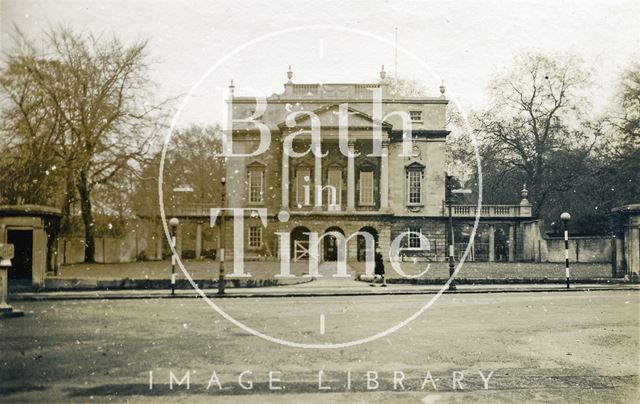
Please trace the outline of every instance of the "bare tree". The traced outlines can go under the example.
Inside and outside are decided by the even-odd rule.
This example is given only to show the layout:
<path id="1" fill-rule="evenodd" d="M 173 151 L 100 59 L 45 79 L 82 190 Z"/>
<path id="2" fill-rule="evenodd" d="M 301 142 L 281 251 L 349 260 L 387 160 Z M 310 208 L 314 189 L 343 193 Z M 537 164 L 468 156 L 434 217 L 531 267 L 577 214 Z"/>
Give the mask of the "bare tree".
<path id="1" fill-rule="evenodd" d="M 48 97 L 35 83 L 35 78 L 28 72 L 29 57 L 19 59 L 11 59 L 2 68 L 0 78 L 0 93 L 2 97 L 2 112 L 0 146 L 3 156 L 0 162 L 0 182 L 2 186 L 0 198 L 6 203 L 53 203 L 57 195 L 53 191 L 57 185 L 57 160 L 51 151 L 55 146 L 60 130 L 60 122 L 58 114 L 48 105 Z"/>
<path id="2" fill-rule="evenodd" d="M 640 150 L 640 63 L 635 63 L 626 70 L 622 76 L 620 83 L 620 94 L 617 101 L 618 108 L 614 115 L 610 120 L 617 132 L 617 140 L 612 143 L 616 146 L 611 148 L 610 152 L 613 156 L 623 160 L 631 164 L 629 157 L 634 154 L 637 156 Z"/>
<path id="3" fill-rule="evenodd" d="M 38 89 L 38 94 L 44 94 L 46 111 L 57 119 L 55 148 L 50 149 L 64 166 L 66 189 L 63 210 L 73 198 L 76 191 L 79 199 L 85 238 L 85 262 L 93 262 L 95 250 L 92 194 L 96 187 L 111 182 L 121 171 L 135 168 L 135 162 L 143 160 L 147 154 L 158 127 L 162 122 L 162 103 L 154 103 L 151 91 L 154 86 L 149 77 L 149 67 L 145 52 L 147 41 L 139 41 L 127 46 L 116 38 L 107 38 L 83 32 L 77 33 L 63 27 L 56 27 L 46 32 L 42 50 L 18 31 L 16 36 L 21 43 L 13 54 L 8 55 L 8 61 L 21 61 L 24 75 L 19 79 L 28 81 L 29 85 Z"/>
<path id="4" fill-rule="evenodd" d="M 590 153 L 600 133 L 598 129 L 584 124 L 581 108 L 588 106 L 582 92 L 588 87 L 588 73 L 574 57 L 569 56 L 554 58 L 539 54 L 527 54 L 517 58 L 511 72 L 496 78 L 490 88 L 492 100 L 491 107 L 476 116 L 476 126 L 483 143 L 483 165 L 488 175 L 495 174 L 493 184 L 489 183 L 486 191 L 499 193 L 509 179 L 525 182 L 530 190 L 536 214 L 540 213 L 548 199 L 555 192 L 562 192 L 570 187 L 581 173 L 578 167 Z M 489 194 L 487 200 L 496 196 Z"/>

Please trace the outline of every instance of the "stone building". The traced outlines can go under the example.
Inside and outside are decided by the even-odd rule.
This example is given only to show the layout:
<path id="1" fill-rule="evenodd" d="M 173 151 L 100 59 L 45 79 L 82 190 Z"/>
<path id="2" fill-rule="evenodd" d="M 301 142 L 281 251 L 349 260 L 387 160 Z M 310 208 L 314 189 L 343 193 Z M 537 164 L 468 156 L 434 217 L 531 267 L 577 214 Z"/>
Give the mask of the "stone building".
<path id="1" fill-rule="evenodd" d="M 245 251 L 249 254 L 267 244 L 272 252 L 277 244 L 275 230 L 291 233 L 291 254 L 294 259 L 304 258 L 308 248 L 308 231 L 321 235 L 330 232 L 342 233 L 347 237 L 359 231 L 370 233 L 384 251 L 388 249 L 392 239 L 409 230 L 421 233 L 429 240 L 433 248 L 425 252 L 420 245 L 420 237 L 413 234 L 405 243 L 407 252 L 412 249 L 436 257 L 443 254 L 446 221 L 442 211 L 445 188 L 445 141 L 447 134 L 445 109 L 448 102 L 444 95 L 444 87 L 439 97 L 392 97 L 385 82 L 369 84 L 294 84 L 290 79 L 284 86 L 284 92 L 267 97 L 265 111 L 255 119 L 270 131 L 270 142 L 266 151 L 255 156 L 229 158 L 227 164 L 228 203 L 230 207 L 260 207 L 268 210 L 268 224 L 265 229 L 259 219 L 248 217 L 245 221 L 246 235 Z M 248 154 L 257 150 L 262 136 L 254 123 L 233 121 L 233 152 Z M 231 113 L 234 120 L 255 116 L 256 98 L 233 96 Z M 335 236 L 321 239 L 320 259 L 335 260 L 338 254 Z M 363 259 L 365 237 L 358 237 L 357 241 L 348 243 L 348 259 Z M 292 139 L 292 147 L 295 152 L 309 151 L 304 156 L 295 158 L 285 153 L 284 138 L 300 131 L 304 132 Z M 313 152 L 310 133 L 314 124 L 319 127 L 322 158 Z M 349 154 L 339 150 L 340 125 L 347 128 Z M 377 127 L 380 132 L 380 153 L 374 153 L 373 134 Z M 403 132 L 412 134 L 411 150 L 403 150 Z M 287 212 L 289 220 L 285 223 L 278 220 L 278 212 Z M 375 103 L 376 91 L 380 101 Z"/>
<path id="2" fill-rule="evenodd" d="M 640 203 L 621 206 L 612 209 L 611 216 L 615 245 L 615 249 L 612 272 L 614 276 L 622 277 L 627 275 L 637 277 L 640 272 Z"/>
<path id="3" fill-rule="evenodd" d="M 9 271 L 9 276 L 12 280 L 11 283 L 25 283 L 43 287 L 46 273 L 56 270 L 57 261 L 55 257 L 57 230 L 61 214 L 59 209 L 46 206 L 26 204 L 28 205 L 0 205 L 0 244 L 7 243 L 14 245 L 15 255 L 12 261 L 12 265 Z"/>
<path id="4" fill-rule="evenodd" d="M 230 86 L 229 115 L 232 120 L 232 131 L 227 132 L 227 142 L 235 156 L 226 157 L 226 197 L 229 208 L 245 208 L 243 228 L 234 233 L 232 220 L 227 223 L 225 248 L 228 258 L 234 256 L 236 246 L 243 242 L 245 259 L 260 256 L 289 255 L 293 261 L 309 258 L 309 232 L 318 234 L 319 260 L 332 261 L 338 259 L 338 233 L 347 237 L 347 260 L 364 260 L 369 234 L 384 251 L 388 251 L 393 240 L 398 239 L 401 247 L 400 255 L 435 261 L 445 260 L 448 212 L 445 205 L 446 149 L 446 109 L 449 102 L 445 95 L 445 86 L 440 86 L 440 95 L 431 97 L 395 97 L 391 93 L 382 70 L 380 82 L 365 84 L 299 84 L 291 82 L 293 74 L 289 70 L 283 93 L 270 95 L 260 104 L 255 97 L 235 96 L 233 81 Z M 494 231 L 503 224 L 505 240 L 504 259 L 516 260 L 518 237 L 522 238 L 521 221 L 531 218 L 531 205 L 527 202 L 525 192 L 522 204 L 505 206 L 483 206 L 480 213 L 486 224 L 484 230 L 489 245 L 485 260 L 496 260 Z M 196 240 L 202 240 L 202 221 L 208 219 L 209 207 L 184 205 L 170 215 L 197 222 Z M 476 213 L 476 205 L 453 207 L 453 215 L 457 226 L 472 223 Z M 284 246 L 276 233 L 288 234 L 289 241 Z M 260 210 L 266 215 L 262 218 L 255 214 Z M 319 141 L 314 144 L 314 133 Z"/>

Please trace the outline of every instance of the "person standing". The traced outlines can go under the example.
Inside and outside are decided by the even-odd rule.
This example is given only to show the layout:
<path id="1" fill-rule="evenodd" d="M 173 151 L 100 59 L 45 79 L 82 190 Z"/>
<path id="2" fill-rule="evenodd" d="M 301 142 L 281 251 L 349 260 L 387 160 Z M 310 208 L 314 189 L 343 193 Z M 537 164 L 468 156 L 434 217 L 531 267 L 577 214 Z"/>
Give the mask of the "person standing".
<path id="1" fill-rule="evenodd" d="M 375 275 L 380 275 L 381 277 L 382 283 L 381 287 L 387 287 L 387 285 L 385 279 L 385 274 L 383 258 L 381 253 L 381 249 L 378 247 L 376 247 L 375 254 Z"/>

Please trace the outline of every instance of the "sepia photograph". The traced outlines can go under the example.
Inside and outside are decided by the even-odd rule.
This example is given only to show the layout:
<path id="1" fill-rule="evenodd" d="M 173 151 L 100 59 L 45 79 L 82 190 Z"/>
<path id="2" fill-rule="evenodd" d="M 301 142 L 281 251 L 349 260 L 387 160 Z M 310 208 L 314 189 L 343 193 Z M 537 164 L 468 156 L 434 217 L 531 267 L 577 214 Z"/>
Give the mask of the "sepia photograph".
<path id="1" fill-rule="evenodd" d="M 640 3 L 633 0 L 484 0 L 225 1 L 209 0 L 0 0 L 0 403 L 202 403 L 640 403 Z"/>

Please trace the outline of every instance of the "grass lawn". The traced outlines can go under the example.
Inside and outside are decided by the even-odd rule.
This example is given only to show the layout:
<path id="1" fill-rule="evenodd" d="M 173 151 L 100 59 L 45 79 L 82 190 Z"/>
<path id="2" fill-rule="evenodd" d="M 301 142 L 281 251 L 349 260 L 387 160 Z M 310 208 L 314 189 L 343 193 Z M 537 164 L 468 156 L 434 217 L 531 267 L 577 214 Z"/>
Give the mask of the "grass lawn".
<path id="1" fill-rule="evenodd" d="M 171 261 L 146 261 L 142 262 L 115 264 L 84 264 L 64 265 L 59 271 L 59 278 L 134 279 L 168 279 L 171 275 Z M 467 278 L 471 279 L 484 278 L 498 279 L 517 278 L 565 278 L 564 263 L 506 263 L 466 262 L 458 274 L 459 279 Z M 611 278 L 611 264 L 603 263 L 593 264 L 573 263 L 571 267 L 571 277 L 575 279 L 596 278 Z M 209 279 L 217 277 L 219 263 L 215 261 L 202 261 L 184 260 L 184 265 L 194 279 Z M 280 270 L 280 264 L 276 261 L 247 261 L 244 270 L 257 279 L 272 279 Z M 429 269 L 421 278 L 434 279 L 448 279 L 448 264 L 444 262 L 431 263 Z M 400 267 L 408 276 L 422 273 L 429 264 L 402 262 Z M 304 262 L 295 263 L 291 262 L 291 273 L 299 277 L 308 272 L 308 264 Z M 403 278 L 392 267 L 390 263 L 385 263 L 387 279 Z M 364 273 L 364 263 L 360 262 L 349 263 L 351 270 L 357 273 Z M 226 273 L 233 273 L 233 262 L 226 262 Z M 185 278 L 177 266 L 178 279 Z"/>

